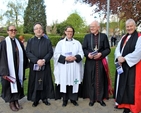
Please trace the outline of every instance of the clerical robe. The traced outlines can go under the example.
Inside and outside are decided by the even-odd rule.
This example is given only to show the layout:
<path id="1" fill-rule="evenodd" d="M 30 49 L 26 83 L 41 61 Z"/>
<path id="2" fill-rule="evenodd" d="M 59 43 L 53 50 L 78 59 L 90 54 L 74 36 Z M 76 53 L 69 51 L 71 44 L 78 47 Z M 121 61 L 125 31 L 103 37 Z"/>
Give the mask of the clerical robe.
<path id="1" fill-rule="evenodd" d="M 81 84 L 83 77 L 83 67 L 82 60 L 84 55 L 83 53 L 82 46 L 78 40 L 73 39 L 69 41 L 65 38 L 64 39 L 59 41 L 56 46 L 54 54 L 54 72 L 56 88 L 56 95 L 59 99 L 59 93 L 67 93 L 69 87 L 66 86 L 71 86 L 70 91 L 70 93 L 74 94 L 78 93 L 79 89 L 79 84 Z M 65 58 L 68 56 L 75 56 L 76 58 L 76 60 L 72 62 L 69 62 L 65 61 Z M 77 100 L 75 99 L 77 98 L 73 99 L 71 100 Z M 58 86 L 60 87 L 57 87 Z"/>
<path id="2" fill-rule="evenodd" d="M 119 75 L 116 72 L 115 83 L 115 91 L 114 96 L 116 103 L 117 106 L 118 104 L 118 108 L 129 108 L 133 113 L 137 113 L 141 112 L 141 35 L 139 38 L 137 31 L 134 32 L 134 33 L 130 35 L 128 34 L 122 37 L 122 38 L 119 42 L 116 48 L 115 53 L 115 62 L 119 56 L 123 56 L 124 57 L 126 61 L 123 64 L 122 62 L 123 73 Z"/>
<path id="3" fill-rule="evenodd" d="M 43 37 L 39 38 L 37 38 L 36 36 L 28 40 L 26 50 L 26 54 L 30 61 L 29 66 L 30 67 L 29 76 L 28 88 L 27 99 L 33 101 L 39 101 L 41 99 L 54 98 L 54 90 L 52 78 L 51 69 L 50 61 L 53 55 L 53 51 L 52 46 L 50 40 L 47 39 Z M 44 69 L 43 69 L 39 71 L 35 71 L 33 70 L 34 64 L 37 64 L 37 61 L 40 59 L 45 59 L 45 62 Z"/>
<path id="4" fill-rule="evenodd" d="M 90 33 L 90 34 L 85 35 L 83 43 L 83 48 L 84 54 L 86 58 L 84 70 L 83 88 L 83 98 L 90 98 L 91 101 L 101 101 L 105 98 L 106 99 L 108 99 L 108 79 L 105 71 L 104 66 L 102 62 L 102 59 L 106 57 L 110 52 L 110 48 L 108 39 L 106 35 L 107 34 L 99 33 L 96 35 Z M 98 59 L 92 59 L 88 58 L 88 54 L 92 52 L 97 49 L 99 50 L 96 50 L 102 54 L 102 56 Z"/>
<path id="5" fill-rule="evenodd" d="M 0 44 L 0 71 L 2 87 L 2 91 L 1 96 L 5 101 L 6 102 L 11 102 L 17 100 L 18 100 L 24 97 L 23 82 L 23 81 L 25 77 L 25 69 L 27 68 L 28 60 L 26 56 L 26 54 L 23 46 L 22 43 L 21 43 L 16 39 L 12 40 L 10 37 L 6 37 L 5 41 L 4 39 Z M 17 85 L 15 86 L 16 88 L 16 90 L 13 94 L 12 92 L 11 85 L 14 83 L 11 83 L 7 80 L 3 79 L 2 75 L 3 77 L 4 75 L 11 76 L 12 76 L 10 69 L 14 67 L 14 70 L 13 71 L 15 75 L 16 81 L 17 82 L 13 84 Z M 19 73 L 19 69 L 19 65 L 20 67 L 19 62 L 22 62 L 22 67 L 24 67 L 20 70 L 21 72 L 22 76 L 23 75 L 21 79 L 20 78 Z M 18 50 L 21 48 L 22 50 L 23 55 L 22 53 L 22 55 L 23 59 L 19 58 L 18 57 L 21 51 Z M 12 64 L 11 65 L 7 65 L 9 64 L 8 61 L 8 56 L 12 58 L 10 62 L 12 62 Z M 11 51 L 12 54 L 8 55 L 8 51 L 9 52 Z M 11 45 L 10 48 L 7 48 L 7 45 Z M 9 40 L 9 43 L 6 42 L 6 39 L 8 40 Z M 17 45 L 18 43 L 19 45 L 18 47 Z M 17 48 L 19 47 L 20 45 L 20 48 Z M 16 43 L 16 46 L 15 44 Z"/>

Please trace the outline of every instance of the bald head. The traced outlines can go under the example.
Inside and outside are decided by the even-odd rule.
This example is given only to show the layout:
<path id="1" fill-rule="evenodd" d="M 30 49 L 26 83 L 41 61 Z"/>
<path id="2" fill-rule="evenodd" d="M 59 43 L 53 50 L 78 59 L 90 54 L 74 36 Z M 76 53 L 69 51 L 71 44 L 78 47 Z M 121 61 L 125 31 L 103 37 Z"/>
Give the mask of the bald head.
<path id="1" fill-rule="evenodd" d="M 100 27 L 100 26 L 99 22 L 95 20 L 96 21 L 93 21 L 90 25 L 90 32 L 96 35 L 97 34 L 98 34 Z"/>
<path id="2" fill-rule="evenodd" d="M 90 26 L 96 24 L 94 25 L 100 26 L 99 22 L 95 20 L 90 24 Z"/>

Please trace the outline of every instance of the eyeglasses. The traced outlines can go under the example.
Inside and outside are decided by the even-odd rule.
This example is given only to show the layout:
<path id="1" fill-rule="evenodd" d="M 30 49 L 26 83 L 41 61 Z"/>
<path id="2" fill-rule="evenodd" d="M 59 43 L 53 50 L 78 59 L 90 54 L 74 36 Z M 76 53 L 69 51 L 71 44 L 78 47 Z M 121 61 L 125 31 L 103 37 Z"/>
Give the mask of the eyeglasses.
<path id="1" fill-rule="evenodd" d="M 34 28 L 34 30 L 44 30 L 41 28 Z"/>
<path id="2" fill-rule="evenodd" d="M 7 30 L 12 32 L 15 31 L 16 32 L 18 30 L 14 29 L 9 29 L 11 30 Z"/>

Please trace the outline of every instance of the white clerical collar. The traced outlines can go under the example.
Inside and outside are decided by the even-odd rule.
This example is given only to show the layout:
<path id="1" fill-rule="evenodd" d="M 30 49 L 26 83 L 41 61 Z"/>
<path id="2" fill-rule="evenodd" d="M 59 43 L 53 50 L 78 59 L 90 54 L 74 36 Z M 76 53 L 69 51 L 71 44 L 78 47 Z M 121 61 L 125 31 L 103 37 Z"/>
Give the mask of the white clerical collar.
<path id="1" fill-rule="evenodd" d="M 37 39 L 41 39 L 41 37 L 37 37 Z"/>

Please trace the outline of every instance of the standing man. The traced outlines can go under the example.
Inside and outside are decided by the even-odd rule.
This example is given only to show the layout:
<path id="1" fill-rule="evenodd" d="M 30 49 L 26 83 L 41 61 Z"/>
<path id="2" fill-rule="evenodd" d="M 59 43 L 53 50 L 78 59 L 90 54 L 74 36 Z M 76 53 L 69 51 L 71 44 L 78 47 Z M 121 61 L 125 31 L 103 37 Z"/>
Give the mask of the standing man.
<path id="1" fill-rule="evenodd" d="M 110 52 L 110 48 L 107 36 L 104 34 L 99 32 L 100 26 L 98 22 L 99 21 L 93 21 L 90 25 L 90 34 L 85 35 L 83 44 L 83 48 L 84 54 L 86 58 L 84 70 L 83 88 L 83 98 L 88 98 L 90 99 L 89 106 L 93 106 L 96 101 L 100 103 L 102 107 L 103 106 L 107 106 L 106 105 L 103 100 L 104 99 L 108 99 L 108 78 L 106 74 L 103 62 L 104 59 L 106 62 L 105 58 Z"/>
<path id="2" fill-rule="evenodd" d="M 119 64 L 120 65 L 123 72 L 121 73 L 117 70 L 115 82 L 115 91 L 114 95 L 117 107 L 120 108 L 124 108 L 124 109 L 123 113 L 129 113 L 130 111 L 133 113 L 137 113 L 141 112 L 141 33 L 138 33 L 136 30 L 136 25 L 134 20 L 132 19 L 128 19 L 126 22 L 126 28 L 127 34 L 122 37 L 117 46 L 115 52 L 115 62 Z"/>
<path id="3" fill-rule="evenodd" d="M 27 99 L 33 101 L 33 102 L 32 106 L 35 107 L 39 104 L 39 100 L 41 99 L 45 105 L 50 105 L 49 101 L 48 103 L 48 98 L 54 98 L 54 90 L 52 78 L 51 72 L 51 68 L 50 61 L 53 55 L 53 51 L 52 46 L 50 40 L 47 39 L 43 37 L 43 27 L 41 23 L 36 23 L 33 28 L 34 30 L 35 35 L 33 38 L 29 39 L 27 44 L 26 51 L 27 57 L 29 58 L 30 62 L 29 66 L 30 66 L 29 76 L 29 80 L 28 89 Z"/>
<path id="4" fill-rule="evenodd" d="M 18 100 L 23 98 L 24 97 L 23 82 L 25 74 L 25 69 L 27 66 L 28 60 L 25 53 L 24 48 L 22 43 L 18 41 L 15 37 L 17 32 L 16 27 L 13 25 L 11 25 L 7 27 L 7 31 L 8 35 L 0 44 L 0 73 L 2 80 L 1 79 L 2 87 L 2 95 L 1 95 L 5 102 L 9 102 L 9 105 L 12 111 L 17 111 L 23 107 L 19 104 Z"/>
<path id="5" fill-rule="evenodd" d="M 112 47 L 116 45 L 116 40 L 117 40 L 115 35 L 114 34 L 111 38 L 111 47 Z"/>
<path id="6" fill-rule="evenodd" d="M 56 87 L 56 99 L 63 97 L 63 102 L 62 106 L 65 107 L 67 104 L 69 99 L 74 106 L 78 106 L 78 103 L 76 102 L 78 99 L 79 84 L 81 84 L 83 77 L 83 68 L 82 61 L 84 54 L 82 48 L 82 46 L 79 41 L 75 40 L 73 37 L 75 32 L 73 27 L 69 26 L 68 25 L 65 29 L 65 34 L 66 34 L 64 39 L 60 40 L 57 44 L 56 49 L 55 47 L 54 58 L 54 71 Z"/>

